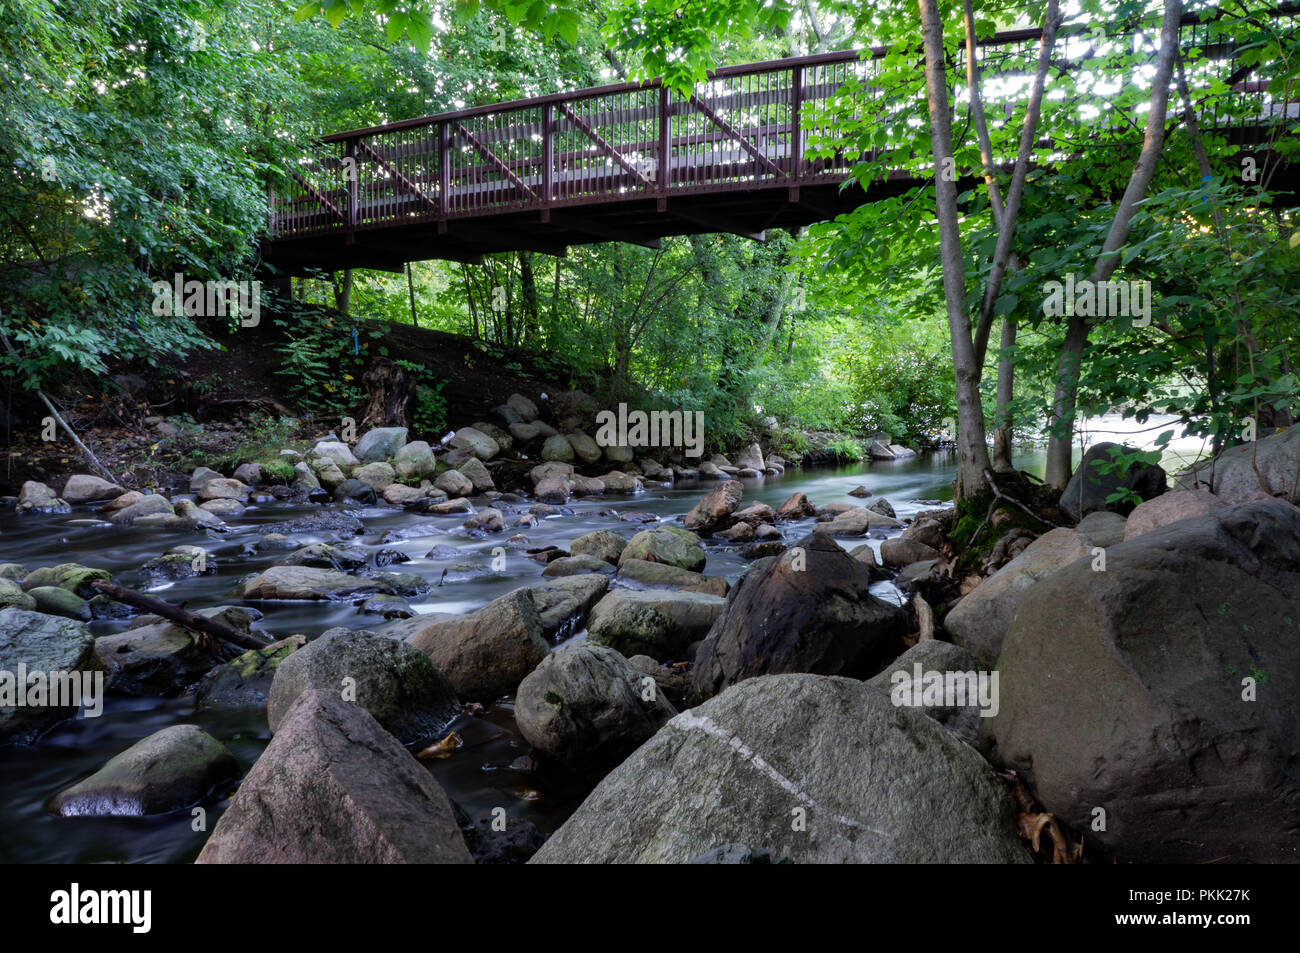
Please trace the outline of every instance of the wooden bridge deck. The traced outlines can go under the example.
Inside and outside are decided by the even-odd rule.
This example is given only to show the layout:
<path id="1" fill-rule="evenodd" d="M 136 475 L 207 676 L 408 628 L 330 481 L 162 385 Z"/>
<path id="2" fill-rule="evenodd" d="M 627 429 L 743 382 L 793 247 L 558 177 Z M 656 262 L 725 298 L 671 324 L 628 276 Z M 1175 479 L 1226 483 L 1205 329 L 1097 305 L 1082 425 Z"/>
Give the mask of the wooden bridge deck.
<path id="1" fill-rule="evenodd" d="M 488 253 L 523 249 L 561 255 L 569 245 L 619 240 L 654 246 L 666 235 L 727 231 L 760 239 L 767 228 L 790 228 L 828 219 L 879 196 L 903 191 L 933 175 L 922 163 L 901 157 L 894 172 L 864 192 L 855 184 L 842 189 L 854 162 L 873 153 L 846 155 L 819 149 L 846 115 L 859 122 L 925 123 L 924 102 L 891 111 L 875 82 L 885 49 L 839 52 L 720 69 L 684 97 L 657 83 L 613 85 L 468 109 L 325 136 L 318 151 L 289 171 L 284 192 L 271 196 L 272 224 L 262 257 L 282 274 L 353 266 L 399 271 L 405 261 L 435 259 L 473 261 Z M 1244 146 L 1261 140 L 1269 117 L 1297 117 L 1297 102 L 1273 99 L 1211 22 L 1188 15 L 1181 26 L 1183 48 L 1204 50 L 1231 91 L 1201 106 L 1202 124 L 1227 132 Z M 1037 54 L 1038 29 L 997 34 L 979 44 L 980 68 L 989 76 L 1026 78 Z M 1116 33 L 1096 50 L 1093 34 L 1067 31 L 1057 60 L 1070 69 L 1131 40 L 1131 34 Z M 985 108 L 1011 110 L 1013 99 L 992 97 Z M 963 93 L 954 97 L 953 109 L 964 112 Z M 1300 12 L 1293 8 L 1273 14 L 1290 18 Z"/>

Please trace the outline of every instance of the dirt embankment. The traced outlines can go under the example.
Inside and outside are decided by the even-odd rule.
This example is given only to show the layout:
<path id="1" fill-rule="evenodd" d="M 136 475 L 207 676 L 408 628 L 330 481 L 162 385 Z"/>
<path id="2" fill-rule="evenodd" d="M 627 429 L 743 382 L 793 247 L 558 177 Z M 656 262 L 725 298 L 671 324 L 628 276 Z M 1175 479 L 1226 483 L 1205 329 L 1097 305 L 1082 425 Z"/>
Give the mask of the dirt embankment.
<path id="1" fill-rule="evenodd" d="M 296 399 L 285 375 L 284 344 L 293 331 L 283 323 L 265 320 L 258 328 L 212 332 L 213 347 L 181 358 L 163 352 L 142 360 L 116 362 L 105 376 L 79 375 L 52 395 L 70 425 L 124 487 L 173 485 L 197 463 L 218 464 L 247 446 L 250 439 L 306 439 L 339 427 L 337 418 L 312 415 L 306 401 Z M 491 410 L 516 391 L 536 400 L 540 393 L 568 386 L 567 373 L 551 364 L 542 366 L 528 351 L 484 344 L 457 335 L 403 325 L 362 322 L 361 347 L 377 356 L 382 346 L 390 357 L 422 365 L 431 379 L 442 380 L 447 422 L 454 427 L 491 418 Z M 25 480 L 38 480 L 58 490 L 71 473 L 91 472 L 73 443 L 60 428 L 53 440 L 45 440 L 47 410 L 29 390 L 0 384 L 0 438 L 6 450 L 0 472 L 0 495 L 15 495 Z M 339 315 L 338 323 L 350 340 L 351 321 Z M 366 340 L 369 327 L 384 332 Z"/>

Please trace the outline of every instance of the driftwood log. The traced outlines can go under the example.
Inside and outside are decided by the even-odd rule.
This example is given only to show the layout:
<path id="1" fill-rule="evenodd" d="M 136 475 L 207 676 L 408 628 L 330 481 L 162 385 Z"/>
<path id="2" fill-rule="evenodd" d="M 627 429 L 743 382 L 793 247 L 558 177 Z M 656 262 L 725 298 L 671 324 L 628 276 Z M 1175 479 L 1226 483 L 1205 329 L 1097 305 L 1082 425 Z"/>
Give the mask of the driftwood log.
<path id="1" fill-rule="evenodd" d="M 415 390 L 413 378 L 407 371 L 388 358 L 381 357 L 376 359 L 362 376 L 362 384 L 366 387 L 369 397 L 361 423 L 363 428 L 382 427 L 410 427 Z"/>
<path id="2" fill-rule="evenodd" d="M 161 600 L 107 581 L 100 580 L 91 583 L 92 587 L 116 601 L 133 606 L 171 621 L 187 629 L 207 634 L 245 649 L 261 649 L 272 643 L 244 633 L 225 623 L 173 605 Z"/>

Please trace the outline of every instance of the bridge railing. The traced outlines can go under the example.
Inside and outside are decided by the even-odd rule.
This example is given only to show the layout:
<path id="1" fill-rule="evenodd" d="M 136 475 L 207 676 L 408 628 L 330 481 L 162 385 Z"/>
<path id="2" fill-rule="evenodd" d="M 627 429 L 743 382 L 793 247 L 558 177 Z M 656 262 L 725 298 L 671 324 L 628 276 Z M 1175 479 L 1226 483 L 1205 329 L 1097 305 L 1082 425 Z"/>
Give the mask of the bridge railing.
<path id="1" fill-rule="evenodd" d="M 441 230 L 453 219 L 530 209 L 548 212 L 570 206 L 843 180 L 855 163 L 875 150 L 847 155 L 830 149 L 808 151 L 809 143 L 830 143 L 846 121 L 926 124 L 925 109 L 890 109 L 888 94 L 877 85 L 885 50 L 840 52 L 720 69 L 685 97 L 656 82 L 608 86 L 441 114 L 327 136 L 288 173 L 286 189 L 272 197 L 274 235 L 283 238 L 434 221 Z M 1212 23 L 1186 17 L 1182 26 L 1181 47 L 1203 51 L 1218 79 L 1230 78 L 1230 91 L 1201 106 L 1203 124 L 1221 127 L 1251 117 L 1295 117 L 1296 104 L 1270 95 Z M 1018 101 L 1014 82 L 1028 82 L 1037 53 L 1039 30 L 1021 30 L 996 35 L 979 44 L 980 69 L 999 83 L 986 83 L 989 115 L 1011 116 Z M 1132 33 L 1107 35 L 1077 29 L 1066 32 L 1056 57 L 1072 70 L 1132 45 Z M 964 112 L 964 89 L 953 95 L 954 112 Z M 1188 76 L 1193 88 L 1205 77 Z"/>

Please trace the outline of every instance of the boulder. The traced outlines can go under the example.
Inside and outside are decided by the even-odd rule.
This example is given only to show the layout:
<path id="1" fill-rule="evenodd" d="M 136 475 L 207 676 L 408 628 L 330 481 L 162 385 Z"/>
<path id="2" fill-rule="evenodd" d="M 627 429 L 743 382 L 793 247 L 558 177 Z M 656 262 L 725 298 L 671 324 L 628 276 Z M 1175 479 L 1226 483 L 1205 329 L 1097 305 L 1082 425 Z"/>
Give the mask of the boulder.
<path id="1" fill-rule="evenodd" d="M 726 480 L 705 495 L 687 515 L 683 524 L 686 529 L 708 532 L 722 525 L 737 508 L 743 495 L 743 484 L 734 480 Z"/>
<path id="2" fill-rule="evenodd" d="M 1121 446 L 1112 442 L 1100 442 L 1089 448 L 1062 493 L 1059 504 L 1061 511 L 1076 522 L 1089 513 L 1102 510 L 1128 515 L 1136 504 L 1125 499 L 1107 503 L 1107 497 L 1122 489 L 1137 493 L 1143 501 L 1155 498 L 1166 491 L 1166 474 L 1159 465 L 1134 463 L 1123 473 L 1100 473 L 1096 465 L 1110 462 L 1112 449 L 1134 452 L 1134 448 Z"/>
<path id="3" fill-rule="evenodd" d="M 71 504 L 114 499 L 126 492 L 124 488 L 92 475 L 78 474 L 70 477 L 63 488 L 61 495 L 62 499 Z"/>
<path id="4" fill-rule="evenodd" d="M 1295 425 L 1251 443 L 1244 444 L 1224 450 L 1212 460 L 1200 463 L 1177 475 L 1175 487 L 1181 490 L 1205 487 L 1227 503 L 1242 502 L 1268 496 L 1283 495 L 1295 502 L 1296 473 L 1300 470 L 1300 425 Z M 1256 466 L 1265 481 L 1263 486 L 1255 472 Z"/>
<path id="5" fill-rule="evenodd" d="M 930 546 L 918 540 L 899 537 L 884 540 L 881 545 L 881 558 L 885 565 L 896 567 L 901 567 L 917 562 L 939 558 L 940 553 Z"/>
<path id="6" fill-rule="evenodd" d="M 146 737 L 111 759 L 91 776 L 58 793 L 50 802 L 50 809 L 62 816 L 139 816 L 169 813 L 198 803 L 218 788 L 238 779 L 240 771 L 235 758 L 223 744 L 193 725 L 174 725 Z"/>
<path id="7" fill-rule="evenodd" d="M 198 495 L 206 483 L 214 479 L 219 479 L 223 477 L 221 473 L 205 466 L 199 466 L 192 472 L 189 487 L 191 493 Z"/>
<path id="8" fill-rule="evenodd" d="M 167 498 L 159 494 L 149 494 L 143 496 L 137 501 L 113 513 L 109 520 L 116 524 L 130 524 L 139 519 L 154 515 L 175 516 L 172 505 Z"/>
<path id="9" fill-rule="evenodd" d="M 564 434 L 566 440 L 570 443 L 574 454 L 580 459 L 587 463 L 594 463 L 600 460 L 602 455 L 601 449 L 594 439 L 580 431 Z"/>
<path id="10" fill-rule="evenodd" d="M 587 555 L 596 557 L 614 565 L 618 564 L 621 555 L 627 544 L 626 540 L 618 534 L 607 530 L 597 530 L 575 539 L 568 549 L 574 555 Z"/>
<path id="11" fill-rule="evenodd" d="M 381 461 L 366 464 L 356 467 L 352 472 L 352 479 L 364 483 L 373 489 L 376 494 L 381 493 L 396 481 L 396 474 L 394 468 L 386 462 Z"/>
<path id="12" fill-rule="evenodd" d="M 536 420 L 539 414 L 536 404 L 528 398 L 518 393 L 513 393 L 507 398 L 506 405 L 517 414 L 520 420 L 526 423 Z"/>
<path id="13" fill-rule="evenodd" d="M 892 529 L 899 528 L 903 525 L 897 520 L 868 509 L 860 507 L 851 507 L 836 515 L 832 520 L 815 524 L 814 531 L 835 536 L 862 536 L 872 529 L 881 528 Z"/>
<path id="14" fill-rule="evenodd" d="M 21 583 L 24 590 L 29 590 L 39 587 L 53 586 L 65 589 L 85 599 L 93 598 L 99 592 L 92 587 L 95 581 L 108 581 L 112 576 L 105 570 L 93 568 L 74 563 L 64 563 L 49 567 L 42 567 L 31 571 L 24 576 Z"/>
<path id="15" fill-rule="evenodd" d="M 238 479 L 222 478 L 214 478 L 206 481 L 197 494 L 198 499 L 204 502 L 214 500 L 231 500 L 242 501 L 247 499 L 249 492 L 249 487 Z"/>
<path id="16" fill-rule="evenodd" d="M 368 430 L 356 443 L 354 454 L 361 463 L 374 463 L 393 459 L 406 444 L 409 430 L 404 427 L 385 427 Z"/>
<path id="17" fill-rule="evenodd" d="M 0 609 L 11 607 L 21 609 L 34 611 L 36 607 L 36 599 L 26 594 L 19 583 L 9 578 L 0 577 Z"/>
<path id="18" fill-rule="evenodd" d="M 309 453 L 309 457 L 331 460 L 339 469 L 346 469 L 356 466 L 361 462 L 353 453 L 346 443 L 339 441 L 327 441 L 318 442 Z"/>
<path id="19" fill-rule="evenodd" d="M 461 475 L 469 479 L 474 492 L 483 493 L 495 490 L 495 485 L 492 477 L 486 466 L 477 458 L 472 458 L 460 465 L 459 471 Z"/>
<path id="20" fill-rule="evenodd" d="M 460 449 L 469 450 L 479 460 L 490 460 L 500 452 L 500 447 L 494 439 L 472 427 L 463 427 L 455 433 L 450 442 L 450 446 Z"/>
<path id="21" fill-rule="evenodd" d="M 1007 787 L 977 753 L 920 711 L 895 707 L 885 694 L 851 679 L 793 673 L 752 679 L 694 709 L 679 714 L 608 775 L 529 863 L 681 863 L 730 843 L 762 844 L 772 855 L 806 863 L 1030 863 L 1016 833 L 1016 810 Z"/>
<path id="22" fill-rule="evenodd" d="M 448 799 L 430 773 L 363 708 L 343 701 L 334 691 L 307 691 L 283 717 L 278 732 L 248 774 L 199 855 L 197 863 L 472 863 Z"/>
<path id="23" fill-rule="evenodd" d="M 562 435 L 557 434 L 547 438 L 541 450 L 541 458 L 546 461 L 557 462 L 568 462 L 573 460 L 575 456 L 574 448 L 568 439 Z"/>
<path id="24" fill-rule="evenodd" d="M 644 486 L 639 477 L 615 470 L 603 475 L 599 480 L 603 485 L 603 489 L 611 492 L 629 494 L 637 494 L 643 492 Z"/>
<path id="25" fill-rule="evenodd" d="M 553 428 L 541 421 L 531 422 L 513 422 L 508 424 L 508 430 L 512 438 L 520 443 L 527 443 L 540 437 L 547 438 L 557 435 L 557 431 Z"/>
<path id="26" fill-rule="evenodd" d="M 334 691 L 368 711 L 381 726 L 406 745 L 428 741 L 440 734 L 461 710 L 451 683 L 425 654 L 405 642 L 361 631 L 329 630 L 300 650 L 292 653 L 279 664 L 273 679 L 267 705 L 268 725 L 274 734 L 300 694 L 310 690 Z"/>
<path id="27" fill-rule="evenodd" d="M 358 479 L 347 478 L 333 490 L 333 498 L 336 503 L 354 502 L 363 505 L 368 505 L 377 502 L 378 496 L 373 486 Z M 358 466 L 359 470 L 364 468 Z"/>
<path id="28" fill-rule="evenodd" d="M 944 618 L 943 625 L 954 643 L 969 650 L 988 663 L 998 658 L 1004 638 L 1023 596 L 1038 580 L 1090 554 L 1088 543 L 1076 530 L 1058 527 L 1038 538 L 1016 557 L 960 599 Z"/>
<path id="29" fill-rule="evenodd" d="M 262 484 L 267 479 L 261 464 L 254 462 L 246 462 L 237 467 L 232 475 L 234 479 L 250 486 Z"/>
<path id="30" fill-rule="evenodd" d="M 1295 832 L 1300 826 L 1300 782 L 1294 768 L 1300 716 L 1300 510 L 1278 499 L 1235 504 L 1210 514 L 1180 520 L 1108 548 L 1106 572 L 1096 572 L 1082 559 L 1035 583 L 1020 603 L 997 662 L 1001 680 L 1001 711 L 981 724 L 981 742 L 990 745 L 993 762 L 1019 770 L 1044 807 L 1122 863 L 1265 863 L 1295 860 Z M 1105 830 L 1094 829 L 1097 807 L 1105 810 Z"/>
<path id="31" fill-rule="evenodd" d="M 746 468 L 761 471 L 766 467 L 761 448 L 757 443 L 750 443 L 738 456 L 735 462 L 738 467 L 744 469 Z"/>
<path id="32" fill-rule="evenodd" d="M 86 673 L 83 678 L 94 678 L 91 674 L 103 668 L 94 655 L 95 640 L 85 625 L 79 621 L 46 615 L 12 606 L 0 610 L 0 674 L 0 723 L 0 744 L 27 744 L 58 722 L 77 713 L 79 704 L 50 704 L 56 700 L 71 702 L 76 699 L 66 695 L 56 699 L 53 693 L 46 693 L 41 704 L 5 704 L 17 701 L 19 671 L 28 673 L 28 692 L 37 686 L 37 680 L 31 680 L 31 673 L 43 673 L 42 686 L 52 687 L 48 680 L 55 673 Z"/>
<path id="33" fill-rule="evenodd" d="M 561 577 L 579 574 L 592 574 L 607 573 L 612 574 L 613 570 L 608 562 L 595 556 L 585 555 L 556 558 L 547 563 L 542 575 L 548 577 Z"/>
<path id="34" fill-rule="evenodd" d="M 322 485 L 309 465 L 305 462 L 298 462 L 293 465 L 294 477 L 292 485 L 297 488 L 309 491 L 320 489 Z"/>
<path id="35" fill-rule="evenodd" d="M 627 559 L 619 565 L 618 579 L 625 584 L 632 583 L 640 586 L 681 588 L 703 584 L 706 580 L 702 574 L 688 571 L 669 564 L 636 559 Z"/>
<path id="36" fill-rule="evenodd" d="M 34 601 L 36 611 L 46 614 L 75 619 L 85 622 L 91 621 L 92 615 L 88 601 L 68 590 L 55 586 L 40 586 L 28 590 L 26 595 Z"/>
<path id="37" fill-rule="evenodd" d="M 902 610 L 870 594 L 871 570 L 824 536 L 811 533 L 781 556 L 757 562 L 727 597 L 725 609 L 697 653 L 691 677 L 701 697 L 709 697 L 740 681 L 762 675 L 797 672 L 864 677 L 901 649 L 906 626 Z"/>
<path id="38" fill-rule="evenodd" d="M 550 651 L 543 637 L 544 627 L 536 606 L 526 589 L 509 592 L 472 614 L 450 620 L 434 622 L 419 632 L 411 641 L 414 646 L 427 654 L 452 683 L 458 696 L 465 701 L 490 702 L 515 691 L 519 683 Z"/>
<path id="39" fill-rule="evenodd" d="M 973 685 L 968 678 L 960 683 L 962 695 L 953 694 L 954 704 L 947 704 L 947 697 L 936 696 L 932 703 L 925 698 L 925 691 L 937 681 L 931 678 L 933 672 L 947 681 L 949 673 L 959 676 L 987 674 L 974 654 L 958 646 L 934 639 L 928 639 L 915 644 L 865 684 L 904 704 L 912 700 L 911 706 L 945 726 L 964 742 L 973 746 L 977 744 L 981 717 L 989 717 L 996 711 L 990 704 L 990 716 L 982 716 L 978 691 L 969 691 Z M 996 704 L 999 698 L 993 694 L 991 701 Z M 922 676 L 917 678 L 917 665 Z"/>
<path id="40" fill-rule="evenodd" d="M 604 455 L 607 461 L 618 464 L 629 464 L 633 462 L 635 454 L 632 448 L 627 446 L 611 445 L 603 446 Z"/>
<path id="41" fill-rule="evenodd" d="M 559 639 L 567 637 L 581 628 L 589 612 L 608 590 L 609 582 L 605 575 L 593 573 L 563 576 L 527 590 L 541 619 L 543 639 Z"/>
<path id="42" fill-rule="evenodd" d="M 474 491 L 474 486 L 472 481 L 458 470 L 452 469 L 440 474 L 434 482 L 435 487 L 452 498 L 470 496 Z"/>
<path id="43" fill-rule="evenodd" d="M 482 534 L 500 532 L 504 530 L 505 526 L 503 512 L 490 506 L 478 511 L 463 523 L 464 527 L 477 534 Z"/>
<path id="44" fill-rule="evenodd" d="M 636 533 L 620 554 L 619 560 L 638 559 L 665 563 L 694 572 L 702 571 L 706 562 L 706 556 L 698 538 L 694 533 L 672 526 L 659 526 Z"/>
<path id="45" fill-rule="evenodd" d="M 621 654 L 605 646 L 577 643 L 554 652 L 520 683 L 515 706 L 515 719 L 521 734 L 532 746 L 574 770 L 589 770 L 612 766 L 659 730 L 677 711 L 659 691 L 654 679 L 633 668 Z"/>
<path id="46" fill-rule="evenodd" d="M 1222 499 L 1204 488 L 1187 490 L 1175 490 L 1143 502 L 1132 511 L 1124 525 L 1123 539 L 1130 539 L 1183 519 L 1215 512 L 1227 505 Z"/>
<path id="47" fill-rule="evenodd" d="M 806 518 L 815 515 L 816 509 L 804 493 L 799 492 L 794 494 L 779 507 L 775 515 L 776 521 L 791 521 Z"/>
<path id="48" fill-rule="evenodd" d="M 415 480 L 432 479 L 436 474 L 437 462 L 430 446 L 426 441 L 415 441 L 403 445 L 393 457 L 392 462 L 396 476 L 400 480 Z"/>
<path id="49" fill-rule="evenodd" d="M 390 592 L 390 588 L 377 580 L 361 578 L 327 569 L 305 566 L 282 565 L 269 568 L 244 585 L 243 598 L 249 600 L 296 600 L 355 599 L 378 592 Z"/>
<path id="50" fill-rule="evenodd" d="M 896 518 L 896 512 L 887 498 L 881 497 L 873 499 L 871 503 L 866 504 L 865 508 L 870 512 L 891 518 Z"/>
<path id="51" fill-rule="evenodd" d="M 148 696 L 171 697 L 183 691 L 214 667 L 238 654 L 238 649 L 226 643 L 194 635 L 179 625 L 163 621 L 134 627 L 120 633 L 96 639 L 94 649 L 100 667 L 108 671 L 108 690 L 113 694 L 131 697 Z M 220 609 L 207 609 L 199 614 L 217 615 Z"/>
<path id="52" fill-rule="evenodd" d="M 308 644 L 304 635 L 294 635 L 261 648 L 247 651 L 231 661 L 218 666 L 203 676 L 195 690 L 195 711 L 216 710 L 235 711 L 265 709 L 274 675 L 280 663 L 291 654 Z"/>
<path id="53" fill-rule="evenodd" d="M 702 638 L 722 612 L 725 602 L 723 598 L 706 593 L 663 590 L 638 590 L 616 589 L 604 597 L 592 610 L 588 620 L 589 640 L 597 644 L 609 645 L 627 657 L 640 654 L 648 655 L 662 662 L 681 658 L 690 644 Z"/>

